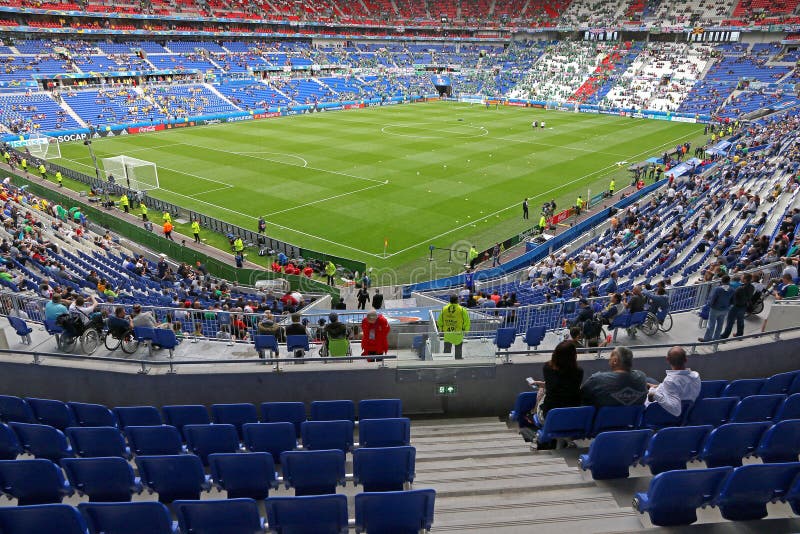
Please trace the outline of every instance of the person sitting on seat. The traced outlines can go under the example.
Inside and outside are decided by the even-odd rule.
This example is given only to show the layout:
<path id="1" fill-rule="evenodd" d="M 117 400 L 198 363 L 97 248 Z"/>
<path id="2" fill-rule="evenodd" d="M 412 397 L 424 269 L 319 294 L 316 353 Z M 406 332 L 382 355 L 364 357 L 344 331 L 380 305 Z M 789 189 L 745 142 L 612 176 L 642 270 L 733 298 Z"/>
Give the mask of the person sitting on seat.
<path id="1" fill-rule="evenodd" d="M 584 322 L 592 318 L 594 314 L 592 309 L 588 300 L 584 298 L 579 298 L 579 310 L 577 315 L 573 321 L 571 322 L 570 326 L 582 326 Z"/>
<path id="2" fill-rule="evenodd" d="M 605 406 L 622 406 L 643 404 L 647 396 L 648 388 L 646 375 L 641 371 L 632 369 L 633 365 L 633 354 L 629 348 L 620 346 L 614 348 L 609 358 L 610 371 L 595 373 L 581 386 L 582 404 L 598 407 Z"/>
<path id="3" fill-rule="evenodd" d="M 329 321 L 325 326 L 323 331 L 324 335 L 324 343 L 326 350 L 326 355 L 330 355 L 329 346 L 329 342 L 332 340 L 345 340 L 349 339 L 350 335 L 349 331 L 346 325 L 338 319 L 338 314 L 332 311 L 329 315 Z"/>
<path id="4" fill-rule="evenodd" d="M 117 306 L 114 311 L 114 314 L 107 319 L 106 323 L 110 334 L 116 338 L 120 338 L 127 332 L 133 329 L 133 323 L 131 318 L 126 316 L 125 308 L 121 306 Z"/>
<path id="5" fill-rule="evenodd" d="M 698 373 L 686 367 L 687 355 L 684 349 L 679 346 L 674 346 L 668 352 L 666 357 L 670 367 L 666 372 L 666 378 L 659 384 L 649 384 L 649 390 L 645 404 L 658 403 L 667 412 L 676 417 L 681 416 L 682 406 L 682 401 L 695 401 L 700 393 L 701 385 L 701 380 Z"/>
<path id="6" fill-rule="evenodd" d="M 601 322 L 606 325 L 610 325 L 613 321 L 614 317 L 623 312 L 624 308 L 621 295 L 618 293 L 613 293 L 607 306 L 599 314 Z"/>

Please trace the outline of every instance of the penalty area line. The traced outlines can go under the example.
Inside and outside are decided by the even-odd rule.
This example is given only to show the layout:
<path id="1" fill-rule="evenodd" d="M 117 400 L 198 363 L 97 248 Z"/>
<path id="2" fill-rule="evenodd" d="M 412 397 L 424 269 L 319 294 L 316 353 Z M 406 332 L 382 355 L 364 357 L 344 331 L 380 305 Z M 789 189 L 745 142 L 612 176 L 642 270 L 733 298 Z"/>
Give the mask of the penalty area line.
<path id="1" fill-rule="evenodd" d="M 270 217 L 275 215 L 292 211 L 297 209 L 314 205 L 336 199 L 355 194 L 372 189 L 384 186 L 389 184 L 388 180 L 384 181 L 384 182 L 359 189 L 312 201 L 292 207 L 264 214 L 263 217 Z"/>

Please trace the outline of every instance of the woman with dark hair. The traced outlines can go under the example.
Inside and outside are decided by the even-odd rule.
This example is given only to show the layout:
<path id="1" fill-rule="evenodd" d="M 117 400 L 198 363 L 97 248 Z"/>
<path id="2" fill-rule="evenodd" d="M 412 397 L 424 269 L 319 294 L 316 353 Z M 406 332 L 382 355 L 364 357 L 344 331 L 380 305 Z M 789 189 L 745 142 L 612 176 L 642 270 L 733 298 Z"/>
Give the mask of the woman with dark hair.
<path id="1" fill-rule="evenodd" d="M 581 406 L 580 388 L 584 373 L 582 368 L 577 365 L 577 352 L 575 343 L 571 340 L 564 340 L 555 347 L 550 360 L 543 365 L 543 373 L 544 381 L 533 381 L 539 388 L 538 392 L 536 413 L 541 423 L 543 423 L 550 409 L 555 408 Z"/>

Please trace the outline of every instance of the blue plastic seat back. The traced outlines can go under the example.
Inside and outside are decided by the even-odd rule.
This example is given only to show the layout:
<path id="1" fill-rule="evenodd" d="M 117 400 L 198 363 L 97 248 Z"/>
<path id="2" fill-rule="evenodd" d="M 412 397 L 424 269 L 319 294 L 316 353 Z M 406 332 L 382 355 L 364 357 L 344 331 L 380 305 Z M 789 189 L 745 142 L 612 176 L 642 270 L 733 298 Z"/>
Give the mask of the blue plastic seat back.
<path id="1" fill-rule="evenodd" d="M 353 464 L 354 484 L 363 486 L 363 491 L 369 492 L 388 491 L 400 491 L 404 489 L 404 484 L 413 482 L 415 471 L 416 448 L 409 446 L 399 447 L 360 448 L 353 451 Z"/>
<path id="2" fill-rule="evenodd" d="M 295 534 L 346 534 L 348 530 L 348 520 L 347 497 L 343 495 L 329 495 L 286 497 L 270 497 L 265 502 L 265 506 L 268 524 L 273 531 Z"/>
<path id="3" fill-rule="evenodd" d="M 154 332 L 154 337 L 153 342 L 158 345 L 163 349 L 171 350 L 177 347 L 180 342 L 172 329 L 160 328 L 156 328 Z"/>
<path id="4" fill-rule="evenodd" d="M 758 394 L 764 395 L 771 394 L 786 394 L 795 378 L 800 374 L 796 371 L 790 371 L 792 372 L 779 373 L 767 378 Z"/>
<path id="5" fill-rule="evenodd" d="M 288 422 L 293 424 L 295 428 L 296 436 L 300 438 L 301 432 L 301 425 L 307 418 L 305 405 L 301 402 L 266 402 L 261 404 L 261 409 L 262 421 L 266 423 L 275 422 Z"/>
<path id="6" fill-rule="evenodd" d="M 536 347 L 542 342 L 546 334 L 546 327 L 542 326 L 534 326 L 528 328 L 525 335 L 524 341 L 528 347 L 532 346 Z"/>
<path id="7" fill-rule="evenodd" d="M 247 423 L 258 423 L 258 418 L 255 405 L 248 403 L 236 403 L 232 404 L 217 404 L 211 405 L 214 423 L 219 424 L 230 424 L 234 426 L 240 439 L 242 438 L 242 426 Z"/>
<path id="8" fill-rule="evenodd" d="M 66 429 L 66 434 L 72 446 L 73 450 L 78 456 L 86 458 L 93 457 L 100 457 L 117 456 L 125 458 L 129 458 L 130 454 L 126 445 L 125 440 L 121 432 L 116 427 L 74 427 Z"/>
<path id="9" fill-rule="evenodd" d="M 371 419 L 394 418 L 402 417 L 402 403 L 401 399 L 365 399 L 358 402 L 358 415 L 359 419 Z"/>
<path id="10" fill-rule="evenodd" d="M 708 397 L 696 400 L 689 413 L 686 420 L 686 424 L 691 426 L 706 425 L 711 425 L 716 427 L 726 423 L 730 420 L 730 416 L 739 401 L 738 397 Z"/>
<path id="11" fill-rule="evenodd" d="M 151 327 L 146 327 L 134 326 L 134 335 L 139 342 L 147 341 L 151 341 L 155 340 L 156 336 L 156 329 Z"/>
<path id="12" fill-rule="evenodd" d="M 646 493 L 637 493 L 634 498 L 634 508 L 643 513 L 648 511 L 652 524 L 659 526 L 677 526 L 693 524 L 697 519 L 696 508 L 711 504 L 725 480 L 734 470 L 730 467 L 718 467 L 720 468 L 666 471 L 657 475 L 652 479 Z"/>
<path id="13" fill-rule="evenodd" d="M 797 462 L 800 451 L 800 419 L 792 419 L 778 422 L 768 429 L 763 435 L 755 454 L 760 457 L 764 463 Z"/>
<path id="14" fill-rule="evenodd" d="M 604 406 L 597 409 L 594 419 L 591 434 L 594 436 L 607 431 L 633 430 L 638 428 L 644 407 L 641 405 L 634 405 L 632 406 Z"/>
<path id="15" fill-rule="evenodd" d="M 561 408 L 553 408 L 548 413 L 543 427 L 539 433 L 539 442 L 548 442 L 558 438 L 573 439 L 578 439 L 587 437 L 590 433 L 595 411 L 594 407 L 588 406 L 583 407 Z"/>
<path id="16" fill-rule="evenodd" d="M 614 317 L 609 327 L 610 330 L 614 330 L 620 328 L 626 328 L 630 325 L 631 317 L 631 313 L 622 313 Z"/>
<path id="17" fill-rule="evenodd" d="M 303 449 L 312 450 L 339 449 L 346 452 L 352 448 L 353 444 L 353 437 L 354 423 L 350 420 L 336 420 L 332 421 L 307 421 L 301 424 L 301 430 Z"/>
<path id="18" fill-rule="evenodd" d="M 758 464 L 750 464 L 736 469 L 723 485 L 715 502 L 724 518 L 735 521 L 761 519 L 767 516 L 767 503 L 782 498 L 787 495 L 791 487 L 792 483 L 800 472 L 800 462 L 790 463 Z"/>
<path id="19" fill-rule="evenodd" d="M 722 425 L 711 432 L 698 458 L 704 461 L 708 467 L 732 466 L 737 467 L 742 465 L 742 459 L 755 451 L 763 434 L 771 425 L 765 422 L 757 422 L 755 423 L 730 423 Z"/>
<path id="20" fill-rule="evenodd" d="M 0 423 L 0 460 L 12 460 L 22 453 L 22 448 L 15 432 L 7 425 L 3 423 Z"/>
<path id="21" fill-rule="evenodd" d="M 277 356 L 279 353 L 278 343 L 275 335 L 256 335 L 253 336 L 254 344 L 256 351 L 266 351 L 268 350 Z"/>
<path id="22" fill-rule="evenodd" d="M 506 349 L 510 348 L 513 344 L 515 340 L 516 336 L 516 327 L 505 327 L 503 328 L 498 328 L 495 334 L 494 343 L 498 349 Z"/>
<path id="23" fill-rule="evenodd" d="M 33 331 L 27 324 L 24 320 L 18 317 L 7 316 L 10 324 L 17 334 L 23 337 L 33 332 Z"/>
<path id="24" fill-rule="evenodd" d="M 86 528 L 84 520 L 74 507 L 64 504 L 42 504 L 44 505 L 32 506 L 4 507 L 0 508 L 0 531 L 4 534 L 31 534 L 36 533 L 59 534 L 85 534 Z"/>
<path id="25" fill-rule="evenodd" d="M 682 409 L 680 415 L 675 416 L 666 411 L 659 403 L 651 403 L 644 409 L 641 426 L 655 430 L 659 430 L 663 428 L 677 426 L 681 426 L 687 416 L 688 411 L 690 411 L 692 403 L 691 401 L 682 401 Z"/>
<path id="26" fill-rule="evenodd" d="M 24 506 L 36 504 L 60 503 L 64 497 L 73 493 L 72 489 L 65 480 L 61 471 L 55 464 L 48 460 L 42 459 L 28 459 L 24 460 L 8 460 L 0 461 L 0 486 L 3 492 L 18 499 L 18 506 Z"/>
<path id="27" fill-rule="evenodd" d="M 378 533 L 415 534 L 422 530 L 430 530 L 433 522 L 435 495 L 435 489 L 421 489 L 420 490 L 358 494 L 355 498 L 355 518 L 356 532 Z"/>
<path id="28" fill-rule="evenodd" d="M 125 429 L 129 426 L 158 426 L 163 424 L 159 411 L 154 406 L 130 406 L 128 407 L 115 407 L 114 412 L 118 420 L 119 427 Z"/>
<path id="29" fill-rule="evenodd" d="M 699 401 L 700 399 L 717 397 L 721 396 L 722 391 L 728 384 L 728 380 L 703 380 L 701 383 L 701 390 L 695 402 Z"/>
<path id="30" fill-rule="evenodd" d="M 730 419 L 731 422 L 747 422 L 770 421 L 773 419 L 778 409 L 786 398 L 786 394 L 775 394 L 771 395 L 752 395 L 741 400 L 734 409 Z"/>
<path id="31" fill-rule="evenodd" d="M 279 422 L 277 423 L 248 423 L 243 426 L 244 437 L 243 442 L 244 446 L 251 452 L 265 452 L 271 454 L 274 462 L 279 464 L 280 460 L 280 454 L 285 451 L 294 450 L 297 446 L 297 441 L 294 424 L 286 422 Z"/>
<path id="32" fill-rule="evenodd" d="M 353 402 L 349 400 L 333 400 L 331 401 L 312 401 L 310 408 L 310 419 L 316 421 L 355 420 L 355 406 Z"/>
<path id="33" fill-rule="evenodd" d="M 641 326 L 646 320 L 648 313 L 647 311 L 641 311 L 639 312 L 635 312 L 631 314 L 631 318 L 630 320 L 629 327 L 637 326 Z"/>
<path id="34" fill-rule="evenodd" d="M 308 351 L 310 350 L 308 337 L 304 335 L 287 335 L 287 350 L 290 352 L 294 350 L 301 350 Z"/>
<path id="35" fill-rule="evenodd" d="M 410 432 L 411 424 L 409 418 L 394 418 L 390 419 L 364 419 L 359 422 L 359 447 L 398 447 L 410 444 Z"/>
<path id="36" fill-rule="evenodd" d="M 26 401 L 22 398 L 8 395 L 0 395 L 0 420 L 7 422 L 38 423 L 32 410 Z"/>
<path id="37" fill-rule="evenodd" d="M 163 503 L 150 501 L 135 502 L 79 503 L 78 508 L 86 520 L 91 534 L 111 533 L 116 534 L 175 534 L 170 513 Z"/>
<path id="38" fill-rule="evenodd" d="M 757 395 L 760 391 L 767 379 L 738 379 L 730 382 L 723 390 L 720 396 L 734 396 L 742 398 L 752 395 Z"/>
<path id="39" fill-rule="evenodd" d="M 50 335 L 59 335 L 63 333 L 63 328 L 58 325 L 55 320 L 47 320 L 47 318 L 44 322 L 46 332 Z"/>
<path id="40" fill-rule="evenodd" d="M 289 451 L 282 453 L 281 458 L 282 472 L 286 488 L 294 487 L 296 495 L 317 495 L 335 493 L 337 485 L 343 485 L 345 480 L 345 455 L 343 450 L 334 450 L 302 451 Z"/>
<path id="41" fill-rule="evenodd" d="M 800 393 L 796 393 L 789 396 L 779 408 L 775 415 L 774 421 L 779 421 L 791 419 L 800 419 Z"/>
<path id="42" fill-rule="evenodd" d="M 537 393 L 536 391 L 527 391 L 518 394 L 513 408 L 509 415 L 509 419 L 517 422 L 519 427 L 531 427 L 533 425 L 527 421 L 525 417 L 536 405 Z"/>
<path id="43" fill-rule="evenodd" d="M 214 483 L 226 490 L 228 498 L 236 498 L 245 497 L 253 499 L 262 500 L 269 495 L 269 490 L 277 486 L 276 480 L 275 465 L 271 455 L 264 452 L 253 452 L 249 453 L 214 453 L 209 456 L 209 464 Z"/>
<path id="44" fill-rule="evenodd" d="M 75 421 L 78 426 L 88 427 L 103 426 L 119 426 L 116 417 L 112 411 L 105 406 L 97 404 L 74 402 L 67 402 L 68 406 L 72 410 Z"/>
<path id="45" fill-rule="evenodd" d="M 25 400 L 31 408 L 38 423 L 55 427 L 62 431 L 67 428 L 76 424 L 72 413 L 65 403 L 56 400 L 32 398 L 26 398 Z"/>
<path id="46" fill-rule="evenodd" d="M 798 373 L 793 380 L 791 384 L 788 389 L 787 394 L 791 395 L 793 394 L 800 393 L 800 373 Z"/>
<path id="47" fill-rule="evenodd" d="M 663 429 L 655 434 L 650 441 L 642 459 L 643 464 L 649 466 L 651 473 L 655 475 L 670 470 L 686 469 L 686 463 L 698 456 L 708 436 L 713 429 L 711 425 L 672 427 Z"/>
<path id="48" fill-rule="evenodd" d="M 64 435 L 60 430 L 47 425 L 19 423 L 9 423 L 11 427 L 17 435 L 24 450 L 37 458 L 42 458 L 58 462 L 62 458 L 74 456 L 73 450 L 70 448 Z"/>
<path id="49" fill-rule="evenodd" d="M 173 504 L 182 532 L 196 534 L 250 534 L 262 532 L 263 526 L 256 502 L 251 499 L 241 498 L 222 500 L 188 501 L 177 501 Z"/>
<path id="50" fill-rule="evenodd" d="M 175 427 L 168 425 L 163 425 L 159 426 L 130 426 L 126 428 L 125 432 L 128 438 L 132 452 L 137 456 L 141 455 L 152 456 L 181 454 L 183 452 L 181 435 Z"/>
<path id="51" fill-rule="evenodd" d="M 185 435 L 183 432 L 183 426 L 191 424 L 210 424 L 211 420 L 205 406 L 201 405 L 169 405 L 162 407 L 163 419 L 166 424 L 176 427 L 185 439 Z"/>
<path id="52" fill-rule="evenodd" d="M 170 455 L 168 456 L 140 456 L 135 459 L 142 484 L 151 490 L 158 493 L 159 501 L 167 503 L 180 499 L 199 499 L 202 491 L 208 488 L 208 483 L 205 477 L 202 461 L 195 455 Z"/>
<path id="53" fill-rule="evenodd" d="M 603 432 L 596 436 L 591 444 L 588 454 L 582 455 L 579 460 L 580 467 L 585 470 L 590 470 L 594 479 L 599 480 L 621 478 L 627 478 L 629 474 L 629 468 L 639 462 L 645 451 L 653 432 L 647 428 L 640 430 L 631 430 Z"/>
<path id="54" fill-rule="evenodd" d="M 187 440 L 187 449 L 201 459 L 204 465 L 208 465 L 208 456 L 213 453 L 236 453 L 239 449 L 239 438 L 234 425 L 228 424 L 206 424 L 204 425 L 185 425 L 184 430 Z"/>
<path id="55" fill-rule="evenodd" d="M 119 502 L 130 501 L 132 494 L 140 492 L 141 488 L 128 461 L 119 457 L 100 457 L 98 458 L 66 458 L 62 460 L 61 464 L 72 487 L 89 496 L 91 502 Z"/>

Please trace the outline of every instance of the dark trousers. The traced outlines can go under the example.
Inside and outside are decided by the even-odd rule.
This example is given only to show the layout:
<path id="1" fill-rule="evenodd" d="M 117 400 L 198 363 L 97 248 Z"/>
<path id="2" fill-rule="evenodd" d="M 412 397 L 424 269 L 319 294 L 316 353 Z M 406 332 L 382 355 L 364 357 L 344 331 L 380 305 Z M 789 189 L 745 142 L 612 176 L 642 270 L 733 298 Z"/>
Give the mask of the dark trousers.
<path id="1" fill-rule="evenodd" d="M 455 345 L 455 360 L 463 360 L 462 351 L 463 343 L 453 345 L 452 343 L 444 341 L 444 352 L 448 354 L 451 352 L 451 348 Z"/>
<path id="2" fill-rule="evenodd" d="M 746 312 L 746 307 L 732 306 L 728 313 L 725 328 L 721 335 L 722 338 L 728 338 L 732 331 L 735 321 L 736 327 L 736 332 L 735 336 L 739 337 L 743 335 L 744 325 L 744 319 Z"/>
<path id="3" fill-rule="evenodd" d="M 325 275 L 327 276 L 327 284 L 330 286 L 334 286 L 335 284 L 335 280 L 334 276 L 329 275 Z"/>
<path id="4" fill-rule="evenodd" d="M 527 208 L 523 210 L 523 219 L 528 219 L 529 217 L 529 212 Z"/>
<path id="5" fill-rule="evenodd" d="M 194 233 L 194 241 L 199 244 L 200 243 L 201 243 L 200 237 L 199 233 Z"/>

